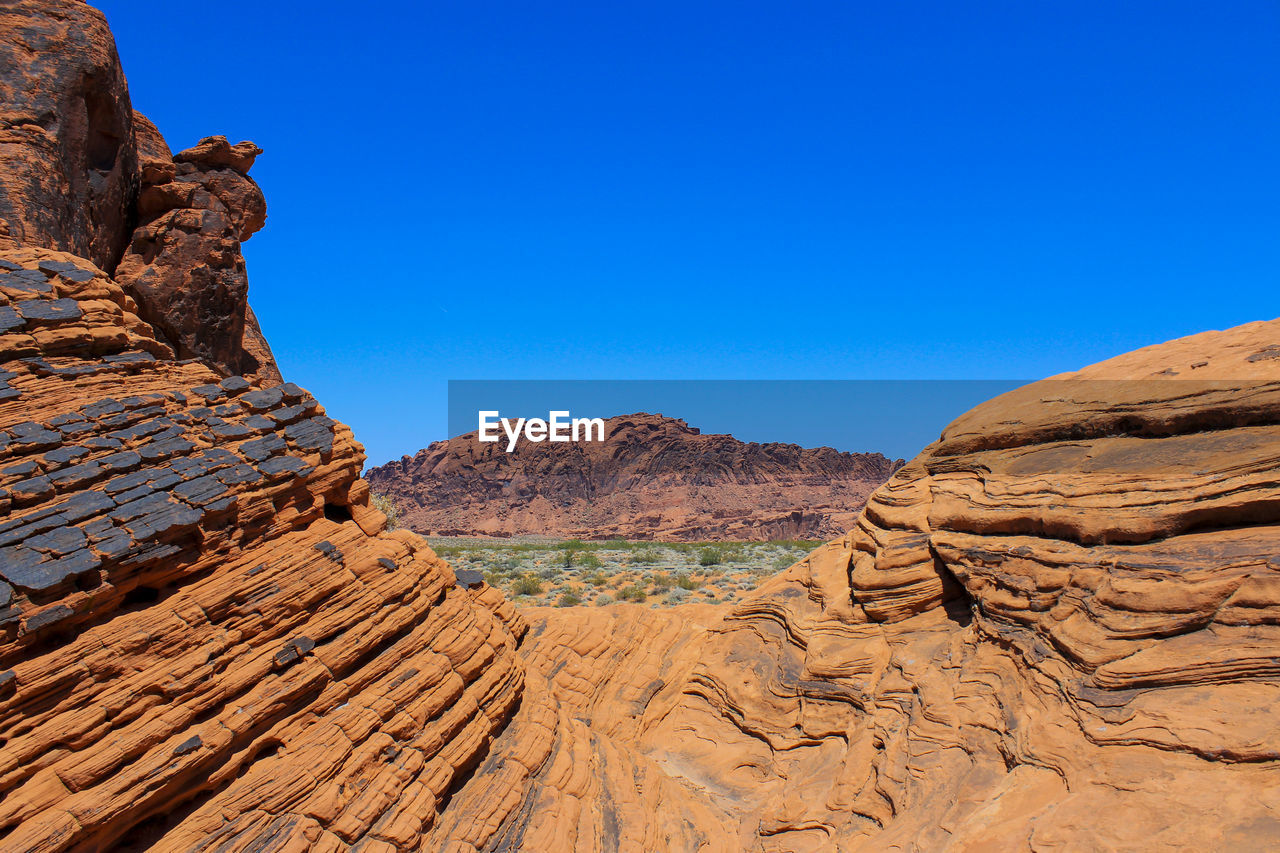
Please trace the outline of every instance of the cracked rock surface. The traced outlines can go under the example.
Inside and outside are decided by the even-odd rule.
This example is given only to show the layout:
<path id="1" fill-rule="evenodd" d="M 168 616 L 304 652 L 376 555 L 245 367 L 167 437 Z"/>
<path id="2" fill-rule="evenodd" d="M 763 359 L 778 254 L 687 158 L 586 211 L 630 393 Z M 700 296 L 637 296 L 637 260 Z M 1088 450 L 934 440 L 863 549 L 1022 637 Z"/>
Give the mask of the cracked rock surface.
<path id="1" fill-rule="evenodd" d="M 291 383 L 265 386 L 182 359 L 152 337 L 121 286 L 84 259 L 43 249 L 0 251 L 0 301 L 17 307 L 20 321 L 0 337 L 6 390 L 0 403 L 0 827 L 0 850 L 91 850 L 130 844 L 178 849 L 264 849 L 268 839 L 295 839 L 326 847 L 412 843 L 429 830 L 452 785 L 484 754 L 487 741 L 507 719 L 520 695 L 522 672 L 514 652 L 520 625 L 510 603 L 458 586 L 451 570 L 413 534 L 385 532 L 385 517 L 369 506 L 360 445 L 306 391 Z"/>

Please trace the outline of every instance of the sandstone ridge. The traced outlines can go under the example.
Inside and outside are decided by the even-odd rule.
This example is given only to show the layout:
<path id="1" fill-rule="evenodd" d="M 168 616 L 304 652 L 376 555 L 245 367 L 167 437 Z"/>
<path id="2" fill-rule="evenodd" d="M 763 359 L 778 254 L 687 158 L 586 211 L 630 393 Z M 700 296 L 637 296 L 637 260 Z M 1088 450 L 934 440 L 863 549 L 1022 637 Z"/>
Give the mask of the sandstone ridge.
<path id="1" fill-rule="evenodd" d="M 606 418 L 604 441 L 550 444 L 522 442 L 509 454 L 502 443 L 481 443 L 475 432 L 433 444 L 414 455 L 372 469 L 365 474 L 375 490 L 393 499 L 405 524 L 420 533 L 453 536 L 543 536 L 586 539 L 617 538 L 675 541 L 728 540 L 823 539 L 848 530 L 870 494 L 901 465 L 877 453 L 843 453 L 830 448 L 805 449 L 793 444 L 742 442 L 729 435 L 704 434 L 679 419 L 644 413 Z"/>
<path id="2" fill-rule="evenodd" d="M 464 788 L 437 831 L 460 833 L 474 849 L 682 849 L 778 851 L 1271 849 L 1280 839 L 1280 721 L 1272 711 L 1280 693 L 1280 371 L 1280 320 L 1170 342 L 1011 392 L 964 415 L 874 494 L 850 532 L 822 547 L 723 615 L 677 609 L 658 614 L 627 606 L 524 611 L 532 627 L 521 650 L 530 696 L 482 769 Z M 524 792 L 498 803 L 480 793 L 513 785 Z M 660 804 L 680 802 L 677 820 Z"/>
<path id="3" fill-rule="evenodd" d="M 85 259 L 115 279 L 136 302 L 141 315 L 180 358 L 201 357 L 223 371 L 281 382 L 279 371 L 247 301 L 248 281 L 239 245 L 265 224 L 264 196 L 246 172 L 260 150 L 247 141 L 231 147 L 223 137 L 211 137 L 174 157 L 154 124 L 133 110 L 113 39 L 102 13 L 76 0 L 18 0 L 0 7 L 0 162 L 0 247 L 40 247 L 67 252 Z"/>

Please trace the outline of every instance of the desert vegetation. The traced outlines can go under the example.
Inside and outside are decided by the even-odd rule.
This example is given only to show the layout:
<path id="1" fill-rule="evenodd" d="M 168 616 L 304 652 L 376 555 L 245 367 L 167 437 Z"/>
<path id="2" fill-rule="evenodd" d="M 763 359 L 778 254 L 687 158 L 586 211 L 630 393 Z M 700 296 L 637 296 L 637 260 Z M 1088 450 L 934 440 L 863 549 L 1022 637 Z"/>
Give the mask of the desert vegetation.
<path id="1" fill-rule="evenodd" d="M 433 549 L 456 568 L 482 571 L 488 583 L 504 592 L 518 604 L 528 606 L 599 606 L 624 601 L 656 608 L 691 603 L 734 603 L 753 590 L 762 580 L 800 559 L 820 543 L 807 540 L 779 540 L 768 542 L 640 542 L 617 539 L 604 541 L 506 540 L 463 538 L 432 538 Z"/>

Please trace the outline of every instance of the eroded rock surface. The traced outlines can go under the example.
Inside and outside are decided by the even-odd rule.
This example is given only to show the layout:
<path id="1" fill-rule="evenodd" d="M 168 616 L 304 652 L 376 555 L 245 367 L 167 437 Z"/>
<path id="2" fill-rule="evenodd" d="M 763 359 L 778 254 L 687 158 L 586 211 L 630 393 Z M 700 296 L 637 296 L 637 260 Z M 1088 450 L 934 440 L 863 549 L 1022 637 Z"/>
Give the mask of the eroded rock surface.
<path id="1" fill-rule="evenodd" d="M 1280 320 L 1179 340 L 1015 391 L 962 416 L 873 496 L 853 530 L 774 579 L 723 617 L 615 605 L 608 616 L 581 609 L 529 611 L 533 628 L 521 650 L 531 686 L 554 710 L 522 710 L 440 824 L 485 826 L 463 849 L 652 849 L 655 816 L 641 807 L 615 808 L 614 791 L 625 791 L 624 802 L 675 804 L 699 829 L 672 836 L 671 849 L 812 850 L 1065 850 L 1270 849 L 1280 836 L 1280 595 Z M 525 793 L 518 802 L 483 797 L 518 785 Z M 522 749 L 554 730 L 554 748 Z M 531 810 L 532 802 L 570 806 Z"/>
<path id="2" fill-rule="evenodd" d="M 110 270 L 118 260 L 132 232 L 132 209 L 137 193 L 138 167 L 130 99 L 110 31 L 101 12 L 73 0 L 16 0 L 0 7 L 0 166 L 0 245 L 27 245 L 63 249 Z"/>
<path id="3" fill-rule="evenodd" d="M 232 146 L 223 137 L 210 137 L 173 158 L 158 129 L 133 110 L 113 39 L 102 13 L 78 0 L 17 0 L 0 9 L 0 247 L 45 247 L 83 257 L 114 278 L 136 299 L 142 314 L 181 358 L 201 357 L 223 371 L 281 383 L 280 373 L 247 301 L 248 281 L 239 245 L 265 224 L 265 200 L 247 171 L 261 150 L 248 141 Z"/>
<path id="4" fill-rule="evenodd" d="M 524 625 L 511 606 L 487 586 L 466 590 L 418 536 L 385 530 L 385 518 L 368 504 L 361 446 L 304 389 L 276 380 L 268 348 L 254 343 L 239 242 L 263 224 L 263 196 L 245 173 L 258 149 L 213 137 L 174 159 L 156 128 L 132 111 L 101 14 L 79 2 L 6 3 L 0 11 L 5 127 L 0 130 L 0 212 L 8 228 L 0 243 L 0 851 L 355 849 L 382 851 L 414 848 L 518 704 L 523 678 L 514 650 Z M 195 314 L 201 328 L 174 323 Z"/>
<path id="5" fill-rule="evenodd" d="M 231 146 L 224 136 L 206 138 L 198 145 L 170 157 L 162 139 L 151 138 L 149 156 L 142 161 L 141 188 L 137 203 L 139 222 L 115 275 L 139 301 L 144 318 L 155 325 L 181 358 L 202 358 L 225 372 L 251 376 L 278 383 L 282 378 L 247 300 L 248 278 L 240 245 L 266 223 L 266 203 L 258 186 L 246 173 L 261 150 L 248 141 Z"/>
<path id="6" fill-rule="evenodd" d="M 395 501 L 404 524 L 419 532 L 450 536 L 497 536 L 532 535 L 587 539 L 617 537 L 668 541 L 822 539 L 842 533 L 852 525 L 868 496 L 901 465 L 877 453 L 847 453 L 828 448 L 805 449 L 793 444 L 741 442 L 729 435 L 702 434 L 678 419 L 641 413 L 605 419 L 605 441 L 549 444 L 521 442 L 508 454 L 505 443 L 481 443 L 474 433 L 435 443 L 416 454 L 372 469 L 366 474 L 374 489 Z"/>
<path id="7" fill-rule="evenodd" d="M 476 577 L 459 578 L 413 533 L 389 531 L 368 500 L 361 447 L 303 388 L 237 372 L 180 330 L 155 331 L 173 305 L 199 305 L 229 335 L 242 302 L 207 295 L 185 265 L 197 245 L 239 255 L 231 244 L 261 224 L 257 190 L 244 175 L 257 149 L 212 138 L 174 159 L 155 128 L 131 112 L 101 15 L 71 0 L 17 1 L 0 8 L 8 121 L 0 132 L 0 190 L 7 229 L 0 246 L 0 851 L 198 850 L 261 851 L 1040 850 L 1274 849 L 1280 840 L 1280 445 L 1280 320 L 1174 341 L 1010 393 L 968 413 L 874 494 L 851 528 L 732 608 L 561 608 L 521 613 Z M 151 244 L 121 279 L 116 259 L 137 228 Z M 136 286 L 149 270 L 173 287 Z"/>
<path id="8" fill-rule="evenodd" d="M 258 850 L 290 840 L 329 849 L 411 844 L 429 830 L 452 785 L 485 754 L 487 740 L 510 717 L 523 679 L 513 651 L 521 625 L 511 606 L 488 588 L 468 593 L 419 537 L 385 532 L 385 518 L 368 505 L 361 447 L 305 391 L 292 384 L 267 386 L 221 375 L 199 361 L 179 360 L 153 337 L 121 286 L 83 259 L 42 249 L 19 249 L 0 257 L 0 359 L 0 605 L 0 850 L 92 850 L 126 843 L 170 849 Z"/>

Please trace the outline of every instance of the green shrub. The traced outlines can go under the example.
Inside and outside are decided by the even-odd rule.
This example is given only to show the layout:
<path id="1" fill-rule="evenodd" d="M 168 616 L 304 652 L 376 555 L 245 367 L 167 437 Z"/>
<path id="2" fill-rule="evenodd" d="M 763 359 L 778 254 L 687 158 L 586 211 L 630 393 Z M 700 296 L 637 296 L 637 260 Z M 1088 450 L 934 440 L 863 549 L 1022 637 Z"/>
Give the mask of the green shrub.
<path id="1" fill-rule="evenodd" d="M 711 547 L 701 549 L 698 553 L 698 561 L 700 565 L 706 567 L 718 565 L 723 562 L 724 557 L 723 553 L 719 548 Z"/>
<path id="2" fill-rule="evenodd" d="M 370 502 L 373 507 L 384 514 L 387 519 L 387 530 L 392 531 L 399 528 L 399 513 L 397 507 L 388 496 L 377 493 L 370 493 Z"/>
<path id="3" fill-rule="evenodd" d="M 598 606 L 605 606 L 613 603 L 614 601 L 613 597 L 607 594 L 601 594 L 595 599 L 594 603 Z"/>
<path id="4" fill-rule="evenodd" d="M 597 587 L 601 587 L 608 584 L 608 577 L 602 572 L 598 571 L 593 574 L 585 578 L 585 582 Z"/>
<path id="5" fill-rule="evenodd" d="M 541 594 L 543 588 L 541 582 L 537 578 L 530 574 L 525 574 L 513 582 L 511 589 L 515 595 L 536 595 Z"/>
<path id="6" fill-rule="evenodd" d="M 798 549 L 807 553 L 822 544 L 822 540 L 770 540 L 768 544 L 775 547 L 790 549 Z"/>
<path id="7" fill-rule="evenodd" d="M 723 544 L 718 548 L 721 552 L 722 561 L 729 563 L 739 563 L 743 561 L 745 556 L 746 546 L 740 543 Z"/>
<path id="8" fill-rule="evenodd" d="M 633 584 L 619 591 L 618 595 L 618 599 L 622 601 L 637 602 L 637 603 L 645 601 L 647 594 L 639 585 Z"/>
<path id="9" fill-rule="evenodd" d="M 566 549 L 563 553 L 562 565 L 566 568 L 569 568 L 573 566 L 575 561 L 575 552 L 571 549 Z"/>
<path id="10" fill-rule="evenodd" d="M 695 589 L 700 585 L 700 581 L 688 575 L 680 575 L 675 582 L 680 589 L 687 590 L 691 590 Z"/>
<path id="11" fill-rule="evenodd" d="M 631 552 L 631 563 L 638 565 L 648 565 L 657 562 L 659 558 L 659 553 L 657 548 L 647 545 L 634 548 Z"/>
<path id="12" fill-rule="evenodd" d="M 570 591 L 562 594 L 557 601 L 557 606 L 564 607 L 574 606 L 580 604 L 582 600 L 578 595 Z"/>
<path id="13" fill-rule="evenodd" d="M 653 578 L 653 584 L 656 591 L 665 591 L 671 589 L 674 584 L 674 582 L 670 576 L 664 573 L 660 573 Z"/>
<path id="14" fill-rule="evenodd" d="M 580 566 L 590 569 L 598 569 L 603 565 L 602 561 L 592 552 L 581 553 L 577 558 L 577 561 Z"/>

